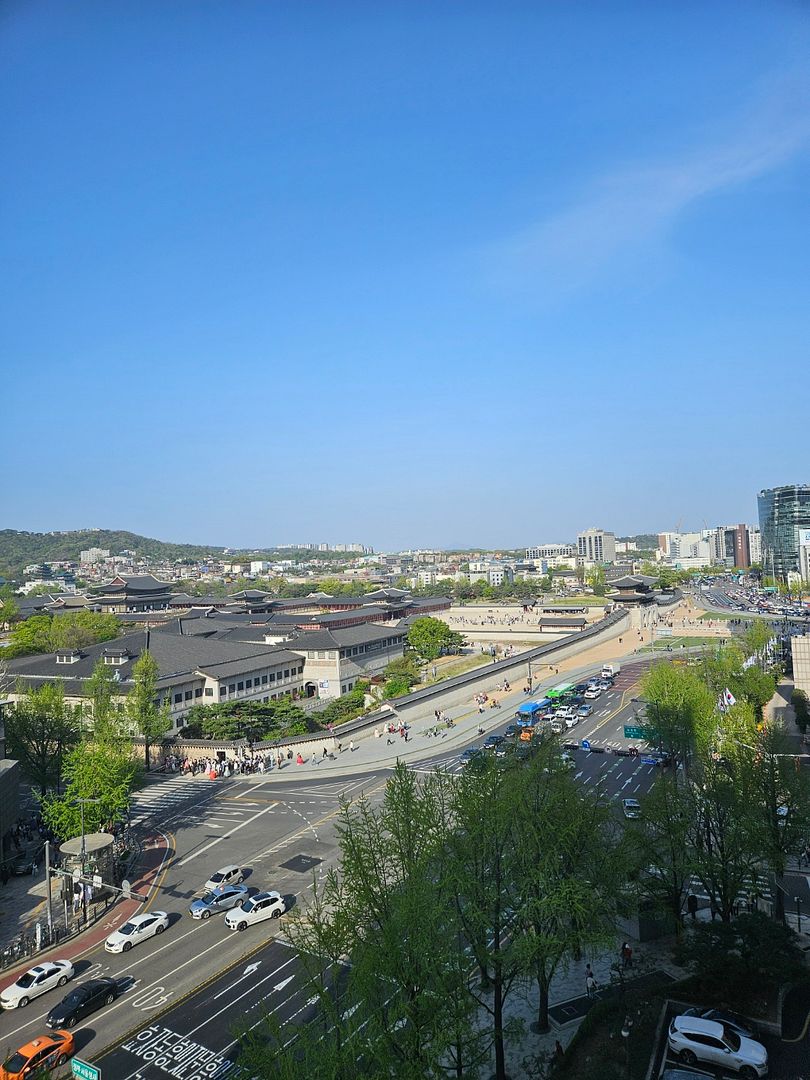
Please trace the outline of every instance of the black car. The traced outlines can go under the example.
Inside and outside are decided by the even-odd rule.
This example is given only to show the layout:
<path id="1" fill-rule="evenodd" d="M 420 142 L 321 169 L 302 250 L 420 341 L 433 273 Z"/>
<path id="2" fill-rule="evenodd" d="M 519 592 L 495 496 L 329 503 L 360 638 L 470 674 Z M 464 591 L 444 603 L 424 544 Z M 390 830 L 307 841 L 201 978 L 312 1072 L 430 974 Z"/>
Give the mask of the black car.
<path id="1" fill-rule="evenodd" d="M 584 694 L 585 690 L 587 690 L 589 685 L 587 682 L 577 684 L 574 688 L 574 692 L 577 694 Z"/>
<path id="2" fill-rule="evenodd" d="M 518 734 L 520 730 L 516 724 L 511 724 L 504 730 L 504 736 L 507 738 L 514 738 Z"/>
<path id="3" fill-rule="evenodd" d="M 7 864 L 9 872 L 13 876 L 25 876 L 33 873 L 33 859 L 29 856 L 21 853 L 15 856 L 11 862 Z"/>
<path id="4" fill-rule="evenodd" d="M 498 747 L 504 742 L 504 736 L 495 734 L 488 736 L 483 745 L 486 749 Z"/>
<path id="5" fill-rule="evenodd" d="M 109 1005 L 120 995 L 116 979 L 103 977 L 89 980 L 77 986 L 59 1003 L 53 1007 L 46 1019 L 47 1026 L 51 1028 L 73 1028 L 77 1022 L 105 1005 Z"/>

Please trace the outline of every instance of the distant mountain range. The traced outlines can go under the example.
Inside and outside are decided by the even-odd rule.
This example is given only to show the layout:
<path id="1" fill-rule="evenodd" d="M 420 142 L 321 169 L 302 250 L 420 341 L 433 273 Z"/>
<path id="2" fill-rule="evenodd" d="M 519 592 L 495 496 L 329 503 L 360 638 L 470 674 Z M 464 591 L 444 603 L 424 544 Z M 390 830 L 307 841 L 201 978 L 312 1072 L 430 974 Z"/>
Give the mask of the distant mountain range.
<path id="1" fill-rule="evenodd" d="M 110 530 L 86 530 L 52 533 L 33 533 L 6 529 L 0 531 L 0 574 L 13 580 L 21 577 L 24 567 L 30 564 L 67 560 L 78 561 L 80 552 L 94 547 L 107 549 L 114 555 L 126 550 L 139 555 L 167 561 L 186 560 L 194 561 L 222 555 L 223 548 L 186 544 L 168 543 L 126 531 Z"/>

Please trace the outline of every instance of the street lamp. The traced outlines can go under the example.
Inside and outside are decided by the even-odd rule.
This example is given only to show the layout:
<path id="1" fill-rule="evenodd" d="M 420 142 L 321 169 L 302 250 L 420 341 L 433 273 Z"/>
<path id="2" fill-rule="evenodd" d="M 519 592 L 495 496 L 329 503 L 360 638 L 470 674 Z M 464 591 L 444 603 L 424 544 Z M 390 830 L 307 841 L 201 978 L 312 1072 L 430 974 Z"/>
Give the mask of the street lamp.
<path id="1" fill-rule="evenodd" d="M 80 855 L 81 875 L 83 879 L 86 871 L 86 849 L 84 819 L 84 808 L 85 804 L 98 804 L 101 800 L 98 798 L 78 798 L 74 801 L 80 805 L 81 821 L 81 832 Z M 83 920 L 86 924 L 87 918 L 87 907 L 84 883 L 82 880 L 82 896 Z"/>

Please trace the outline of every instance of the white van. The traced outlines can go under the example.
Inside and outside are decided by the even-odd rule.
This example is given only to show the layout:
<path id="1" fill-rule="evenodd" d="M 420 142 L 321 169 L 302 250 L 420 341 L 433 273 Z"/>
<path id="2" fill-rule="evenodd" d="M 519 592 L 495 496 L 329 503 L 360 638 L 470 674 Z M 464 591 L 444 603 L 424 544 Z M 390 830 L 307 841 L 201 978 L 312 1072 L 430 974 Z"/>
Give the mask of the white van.
<path id="1" fill-rule="evenodd" d="M 606 663 L 602 666 L 600 674 L 602 678 L 615 679 L 621 669 L 620 663 Z"/>

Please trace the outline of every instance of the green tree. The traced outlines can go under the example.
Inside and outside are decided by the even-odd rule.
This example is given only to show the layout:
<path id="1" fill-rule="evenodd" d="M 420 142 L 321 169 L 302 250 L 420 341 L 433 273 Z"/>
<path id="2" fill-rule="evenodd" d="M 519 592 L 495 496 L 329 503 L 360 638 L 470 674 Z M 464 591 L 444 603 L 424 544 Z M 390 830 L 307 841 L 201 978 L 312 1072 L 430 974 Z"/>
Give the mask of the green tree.
<path id="1" fill-rule="evenodd" d="M 446 623 L 439 619 L 428 616 L 416 619 L 411 625 L 408 634 L 408 645 L 419 656 L 424 660 L 432 660 L 443 654 L 460 651 L 464 643 L 462 635 L 450 629 Z"/>
<path id="2" fill-rule="evenodd" d="M 10 627 L 19 619 L 19 606 L 15 596 L 10 586 L 6 585 L 0 587 L 0 626 Z"/>
<path id="3" fill-rule="evenodd" d="M 106 733 L 112 735 L 117 733 L 119 712 L 117 700 L 121 695 L 122 689 L 120 683 L 115 680 L 113 668 L 100 660 L 96 663 L 91 677 L 83 683 L 82 694 L 87 703 L 92 714 L 93 728 L 101 735 Z"/>
<path id="4" fill-rule="evenodd" d="M 383 672 L 383 677 L 389 680 L 396 677 L 401 678 L 407 682 L 407 689 L 414 685 L 419 681 L 420 675 L 419 668 L 413 656 L 404 656 L 391 661 L 386 667 Z"/>
<path id="5" fill-rule="evenodd" d="M 382 695 L 383 699 L 388 700 L 407 695 L 412 685 L 403 675 L 395 675 L 385 681 L 383 688 Z"/>
<path id="6" fill-rule="evenodd" d="M 9 710 L 5 722 L 6 739 L 10 756 L 20 761 L 24 773 L 44 796 L 50 787 L 58 792 L 61 782 L 64 755 L 79 741 L 79 723 L 76 709 L 65 702 L 63 687 L 59 684 L 46 683 L 39 687 L 27 689 L 24 697 Z"/>
<path id="7" fill-rule="evenodd" d="M 651 899 L 659 910 L 666 912 L 676 935 L 680 935 L 682 928 L 681 918 L 692 875 L 692 865 L 688 839 L 692 806 L 688 791 L 679 781 L 674 769 L 657 780 L 643 800 L 641 818 L 627 823 L 627 834 L 631 850 L 636 853 L 640 902 Z"/>
<path id="8" fill-rule="evenodd" d="M 520 898 L 517 910 L 518 941 L 523 951 L 520 966 L 533 973 L 538 989 L 537 1031 L 549 1030 L 549 993 L 556 972 L 583 949 L 602 947 L 613 941 L 620 881 L 624 878 L 621 848 L 610 811 L 601 798 L 582 791 L 562 763 L 554 745 L 549 743 L 512 774 L 517 788 L 517 888 Z"/>
<path id="9" fill-rule="evenodd" d="M 773 638 L 773 629 L 765 619 L 754 619 L 751 624 L 745 631 L 741 637 L 741 644 L 746 657 L 755 657 L 762 662 L 766 654 L 767 646 Z"/>
<path id="10" fill-rule="evenodd" d="M 455 906 L 463 933 L 481 975 L 482 992 L 471 991 L 478 1008 L 490 1016 L 490 1032 L 495 1054 L 495 1079 L 506 1080 L 505 1041 L 507 1027 L 504 1006 L 518 979 L 525 975 L 527 967 L 525 944 L 509 931 L 513 912 L 519 910 L 521 899 L 519 884 L 519 833 L 524 824 L 520 817 L 513 770 L 502 768 L 497 758 L 487 758 L 480 767 L 465 770 L 455 786 L 452 813 L 455 828 L 448 840 L 450 860 L 443 872 L 453 889 Z"/>
<path id="11" fill-rule="evenodd" d="M 712 905 L 724 922 L 730 921 L 733 915 L 737 897 L 748 889 L 755 878 L 760 865 L 756 824 L 751 813 L 748 793 L 740 784 L 725 757 L 717 761 L 710 759 L 702 761 L 689 788 L 691 805 L 687 838 L 691 853 L 693 869 Z"/>
<path id="12" fill-rule="evenodd" d="M 135 731 L 144 739 L 145 767 L 148 771 L 150 758 L 150 747 L 164 736 L 171 726 L 171 721 L 168 708 L 157 704 L 157 686 L 159 671 L 157 663 L 149 651 L 144 650 L 132 667 L 133 686 L 126 699 L 126 714 Z"/>
<path id="13" fill-rule="evenodd" d="M 764 671 L 755 665 L 751 665 L 743 670 L 738 683 L 738 687 L 747 701 L 752 705 L 758 719 L 762 719 L 764 706 L 768 704 L 775 694 L 777 685 L 776 677 L 770 672 Z"/>
<path id="14" fill-rule="evenodd" d="M 42 801 L 42 814 L 46 823 L 61 841 L 80 835 L 81 826 L 81 810 L 78 799 L 98 800 L 84 805 L 84 827 L 86 833 L 103 830 L 124 819 L 129 803 L 130 794 L 142 772 L 134 758 L 132 742 L 123 738 L 105 735 L 83 741 L 66 755 L 64 769 L 67 785 L 63 795 L 48 797 Z"/>
<path id="15" fill-rule="evenodd" d="M 585 582 L 592 590 L 595 595 L 603 596 L 606 591 L 606 577 L 605 568 L 601 565 L 594 565 L 585 572 Z"/>
<path id="16" fill-rule="evenodd" d="M 810 708 L 807 695 L 804 691 L 795 688 L 791 697 L 791 701 L 794 711 L 796 725 L 803 734 L 807 731 L 808 724 L 810 721 Z"/>
<path id="17" fill-rule="evenodd" d="M 665 662 L 654 664 L 641 680 L 642 695 L 646 703 L 644 726 L 648 742 L 664 750 L 687 765 L 696 743 L 714 723 L 716 700 L 696 673 L 692 669 L 679 668 Z"/>

